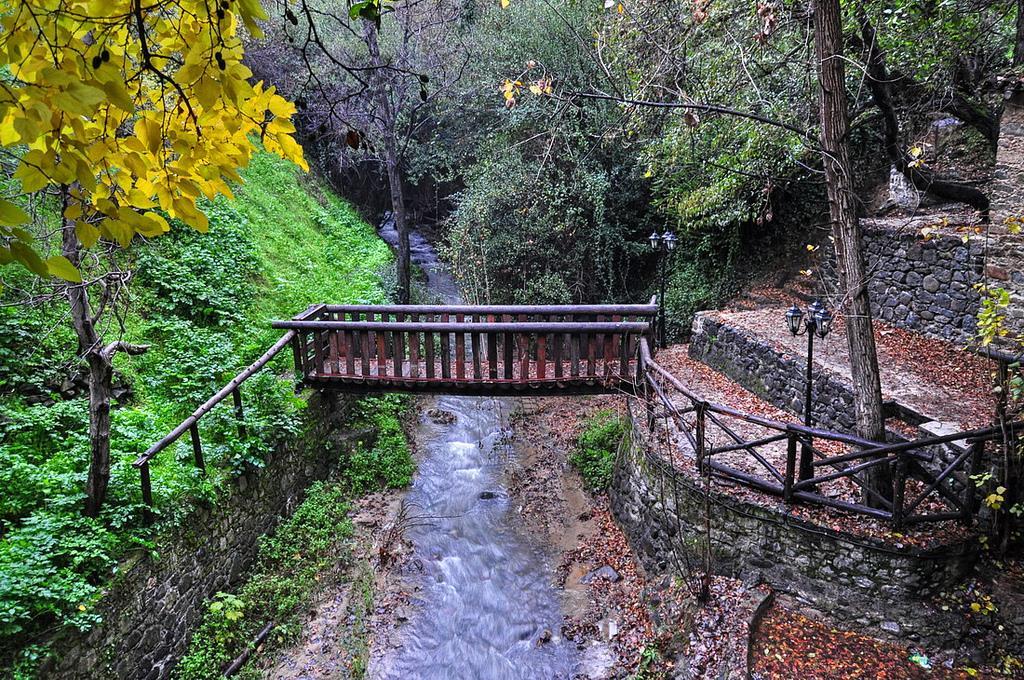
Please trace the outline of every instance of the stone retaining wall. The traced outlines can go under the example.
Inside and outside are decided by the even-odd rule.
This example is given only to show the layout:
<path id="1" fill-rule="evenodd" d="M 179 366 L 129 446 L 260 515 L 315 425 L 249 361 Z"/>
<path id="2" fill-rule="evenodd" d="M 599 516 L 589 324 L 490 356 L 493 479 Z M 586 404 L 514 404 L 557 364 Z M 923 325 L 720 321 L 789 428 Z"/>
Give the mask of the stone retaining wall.
<path id="1" fill-rule="evenodd" d="M 334 436 L 346 412 L 347 402 L 332 395 L 313 394 L 305 411 L 303 433 L 291 444 L 274 451 L 264 468 L 236 478 L 229 493 L 214 505 L 197 506 L 175 527 L 159 537 L 154 551 L 159 557 L 139 556 L 121 563 L 109 591 L 98 606 L 104 622 L 86 634 L 68 634 L 55 640 L 53 646 L 60 658 L 43 667 L 41 677 L 65 680 L 108 678 L 150 680 L 169 678 L 174 663 L 184 654 L 190 631 L 200 622 L 206 600 L 237 583 L 256 555 L 258 538 L 273 529 L 282 516 L 288 516 L 304 497 L 304 490 L 314 481 L 326 478 L 339 456 L 339 448 L 347 445 L 344 433 Z"/>
<path id="2" fill-rule="evenodd" d="M 806 377 L 806 359 L 785 354 L 758 338 L 726 324 L 717 319 L 712 311 L 695 314 L 689 350 L 690 357 L 704 363 L 769 403 L 795 414 L 803 414 Z M 816 425 L 822 428 L 850 432 L 855 430 L 852 392 L 843 380 L 826 369 L 820 368 L 814 372 L 812 416 Z"/>
<path id="3" fill-rule="evenodd" d="M 1018 220 L 1024 219 L 1024 91 L 1018 89 L 1008 93 L 1001 119 L 995 170 L 990 192 L 992 204 L 992 240 L 985 272 L 990 286 L 1007 290 L 1010 295 L 1010 306 L 1006 314 L 1007 326 L 1016 337 L 1024 338 L 1024 233 L 1011 233 L 1009 227 L 1012 221 L 1020 227 Z M 1016 353 L 1020 349 L 1011 344 L 1009 350 Z"/>
<path id="4" fill-rule="evenodd" d="M 972 238 L 966 245 L 959 235 L 939 235 L 925 241 L 916 226 L 898 226 L 894 221 L 863 219 L 864 250 L 870 277 L 868 288 L 874 317 L 920 333 L 962 343 L 971 338 L 975 331 L 980 299 L 974 286 L 984 281 L 984 244 L 982 238 Z M 821 273 L 827 292 L 838 289 L 838 278 L 833 255 L 821 264 Z"/>
<path id="5" fill-rule="evenodd" d="M 976 558 L 976 545 L 966 542 L 924 550 L 851 535 L 816 525 L 788 514 L 783 507 L 764 507 L 712 490 L 710 498 L 712 552 L 715 572 L 753 581 L 761 580 L 839 621 L 877 633 L 944 646 L 954 644 L 965 621 L 960 615 L 943 611 L 927 596 L 957 583 L 971 568 Z M 677 472 L 660 457 L 645 450 L 643 442 L 634 440 L 617 459 L 610 493 L 613 513 L 645 568 L 653 573 L 671 573 L 687 563 L 700 565 L 705 499 L 697 481 Z"/>

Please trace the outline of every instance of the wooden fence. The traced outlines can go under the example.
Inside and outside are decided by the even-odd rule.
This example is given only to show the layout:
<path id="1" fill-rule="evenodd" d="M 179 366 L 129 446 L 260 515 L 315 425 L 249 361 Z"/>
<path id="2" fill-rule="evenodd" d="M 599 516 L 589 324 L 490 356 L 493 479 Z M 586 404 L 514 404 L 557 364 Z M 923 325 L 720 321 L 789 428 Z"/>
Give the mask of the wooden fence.
<path id="1" fill-rule="evenodd" d="M 638 393 L 646 396 L 649 429 L 654 427 L 659 411 L 679 437 L 675 449 L 686 459 L 690 453 L 698 473 L 708 473 L 782 498 L 785 504 L 803 502 L 868 516 L 888 523 L 895 530 L 914 524 L 950 520 L 972 522 L 980 504 L 972 477 L 980 471 L 986 444 L 1024 433 L 1024 422 L 1014 422 L 1005 428 L 996 426 L 895 443 L 877 442 L 846 434 L 819 429 L 792 422 L 786 423 L 743 412 L 704 400 L 653 360 L 647 340 L 641 339 Z M 865 473 L 879 467 L 892 482 L 888 493 L 878 493 L 865 480 Z M 941 461 L 936 454 L 939 448 L 956 442 L 951 456 Z"/>

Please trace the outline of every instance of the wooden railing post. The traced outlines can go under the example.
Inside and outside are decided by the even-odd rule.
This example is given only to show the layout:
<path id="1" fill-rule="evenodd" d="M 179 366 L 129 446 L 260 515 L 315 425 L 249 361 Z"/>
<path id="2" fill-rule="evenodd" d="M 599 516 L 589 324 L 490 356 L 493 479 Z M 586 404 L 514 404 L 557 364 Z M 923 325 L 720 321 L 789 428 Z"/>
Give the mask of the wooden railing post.
<path id="1" fill-rule="evenodd" d="M 703 475 L 705 471 L 705 453 L 706 431 L 706 412 L 707 402 L 700 401 L 695 404 L 696 424 L 695 442 L 697 467 L 698 472 Z"/>
<path id="2" fill-rule="evenodd" d="M 140 474 L 141 489 L 144 506 L 143 511 L 143 520 L 146 526 L 151 526 L 154 520 L 153 507 L 153 501 L 149 466 L 149 462 L 146 461 L 139 466 Z"/>
<path id="3" fill-rule="evenodd" d="M 301 334 L 297 333 L 291 338 L 291 343 L 293 354 L 293 360 L 295 371 L 296 384 L 300 384 L 305 376 L 305 368 L 301 352 L 301 346 L 299 338 Z"/>
<path id="4" fill-rule="evenodd" d="M 980 472 L 986 441 L 979 439 L 971 442 L 969 462 L 965 481 L 963 521 L 969 524 L 973 522 L 974 516 L 980 508 L 980 502 L 974 477 Z"/>
<path id="5" fill-rule="evenodd" d="M 892 528 L 897 531 L 902 529 L 904 521 L 904 503 L 906 487 L 906 477 L 907 461 L 905 451 L 899 451 L 894 466 L 893 485 Z"/>
<path id="6" fill-rule="evenodd" d="M 240 389 L 237 385 L 232 391 L 234 407 L 238 428 L 238 434 L 241 440 L 247 439 L 247 430 L 244 419 L 244 414 Z"/>
<path id="7" fill-rule="evenodd" d="M 191 441 L 193 450 L 195 465 L 205 473 L 206 469 L 198 425 L 198 420 L 190 426 Z"/>
<path id="8" fill-rule="evenodd" d="M 790 429 L 787 429 L 787 452 L 783 496 L 784 502 L 787 504 L 792 503 L 794 480 L 796 473 L 797 447 L 798 441 L 797 433 Z"/>

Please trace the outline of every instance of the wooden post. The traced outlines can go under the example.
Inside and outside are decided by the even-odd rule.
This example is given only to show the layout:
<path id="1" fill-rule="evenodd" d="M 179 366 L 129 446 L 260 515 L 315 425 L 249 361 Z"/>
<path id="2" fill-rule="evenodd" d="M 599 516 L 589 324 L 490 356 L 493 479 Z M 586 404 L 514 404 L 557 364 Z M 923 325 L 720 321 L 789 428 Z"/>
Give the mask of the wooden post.
<path id="1" fill-rule="evenodd" d="M 906 486 L 906 473 L 907 463 L 905 451 L 899 451 L 897 454 L 897 459 L 894 466 L 893 487 L 892 525 L 893 529 L 898 531 L 902 528 L 904 520 L 904 502 Z"/>
<path id="2" fill-rule="evenodd" d="M 147 460 L 139 467 L 142 496 L 144 504 L 143 513 L 143 519 L 146 526 L 151 526 L 154 520 L 154 516 L 152 511 L 153 503 L 149 465 Z"/>
<path id="3" fill-rule="evenodd" d="M 792 499 L 794 480 L 796 473 L 797 445 L 797 436 L 795 432 L 791 430 L 787 430 L 787 453 L 783 495 L 784 502 L 787 504 L 792 503 Z"/>
<path id="4" fill-rule="evenodd" d="M 243 440 L 247 438 L 247 429 L 244 420 L 244 414 L 241 393 L 239 387 L 235 387 L 232 391 L 232 395 L 234 404 L 235 415 L 238 423 L 238 436 Z"/>
<path id="5" fill-rule="evenodd" d="M 706 426 L 706 416 L 705 412 L 707 404 L 706 402 L 698 402 L 695 409 L 696 417 L 696 432 L 695 441 L 697 468 L 700 474 L 704 474 L 705 456 Z"/>
<path id="6" fill-rule="evenodd" d="M 199 430 L 198 427 L 198 420 L 190 426 L 191 441 L 193 450 L 195 465 L 205 473 L 206 470 Z"/>
<path id="7" fill-rule="evenodd" d="M 980 472 L 984 450 L 986 442 L 983 440 L 976 440 L 970 443 L 971 453 L 969 459 L 969 466 L 967 472 L 967 478 L 965 486 L 964 503 L 964 513 L 963 521 L 969 524 L 973 522 L 974 515 L 978 510 L 980 506 L 980 500 L 976 490 L 976 486 L 972 477 L 976 475 Z"/>
<path id="8" fill-rule="evenodd" d="M 450 379 L 451 375 L 450 364 L 451 359 L 450 336 L 448 331 L 445 331 L 440 334 L 440 351 L 441 369 L 442 378 L 446 380 Z M 446 324 L 449 320 L 449 314 L 441 314 L 441 322 Z"/>
<path id="9" fill-rule="evenodd" d="M 455 359 L 456 379 L 461 382 L 465 381 L 466 375 L 465 369 L 466 359 L 466 341 L 464 332 L 455 332 Z M 463 323 L 465 319 L 464 314 L 456 314 L 456 323 Z"/>
<path id="10" fill-rule="evenodd" d="M 301 352 L 300 333 L 296 333 L 292 338 L 291 342 L 293 354 L 293 361 L 295 369 L 295 375 L 296 383 L 300 383 L 305 376 L 305 368 Z"/>

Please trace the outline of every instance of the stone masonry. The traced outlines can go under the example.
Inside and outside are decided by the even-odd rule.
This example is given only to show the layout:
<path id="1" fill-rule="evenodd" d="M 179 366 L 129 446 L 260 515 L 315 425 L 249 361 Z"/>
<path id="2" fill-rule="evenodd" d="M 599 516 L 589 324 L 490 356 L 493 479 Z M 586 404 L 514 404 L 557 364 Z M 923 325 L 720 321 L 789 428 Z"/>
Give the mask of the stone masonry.
<path id="1" fill-rule="evenodd" d="M 87 633 L 67 633 L 52 642 L 59 658 L 43 667 L 41 677 L 65 680 L 106 679 L 156 680 L 170 678 L 172 667 L 186 650 L 189 633 L 200 620 L 207 600 L 237 583 L 256 555 L 258 538 L 272 530 L 281 517 L 289 515 L 303 498 L 305 489 L 314 481 L 326 478 L 339 456 L 338 448 L 345 445 L 344 436 L 331 438 L 345 414 L 347 402 L 330 395 L 313 394 L 305 412 L 303 434 L 271 455 L 265 468 L 237 477 L 227 497 L 215 504 L 194 507 L 182 521 L 157 539 L 156 556 L 139 555 L 122 563 L 99 607 L 104 622 Z"/>
<path id="2" fill-rule="evenodd" d="M 1005 289 L 1010 293 L 1010 307 L 1007 311 L 1007 326 L 1017 337 L 1024 337 L 1024 234 L 1009 234 L 1011 223 L 1024 228 L 1024 89 L 1019 88 L 1008 94 L 1002 116 L 994 177 L 990 191 L 992 206 L 992 237 L 985 270 L 988 286 Z"/>
<path id="3" fill-rule="evenodd" d="M 955 585 L 971 568 L 976 557 L 976 544 L 965 542 L 922 549 L 900 543 L 856 536 L 815 524 L 789 514 L 784 506 L 770 507 L 745 501 L 713 488 L 710 494 L 711 542 L 714 572 L 769 584 L 772 588 L 824 612 L 841 623 L 931 645 L 947 645 L 955 643 L 964 621 L 957 614 L 943 611 L 927 595 Z M 634 433 L 634 440 L 617 459 L 611 491 L 612 510 L 645 568 L 654 573 L 670 572 L 686 564 L 700 564 L 706 501 L 698 481 L 679 472 L 657 454 L 650 452 Z"/>
<path id="4" fill-rule="evenodd" d="M 942 234 L 926 239 L 921 236 L 919 228 L 911 222 L 864 218 L 862 225 L 864 232 L 864 250 L 870 277 L 868 288 L 874 317 L 923 334 L 962 343 L 971 338 L 975 331 L 980 298 L 975 286 L 984 281 L 984 239 L 973 237 L 965 244 L 960 235 Z M 822 263 L 821 272 L 826 292 L 837 290 L 838 280 L 833 256 Z"/>

